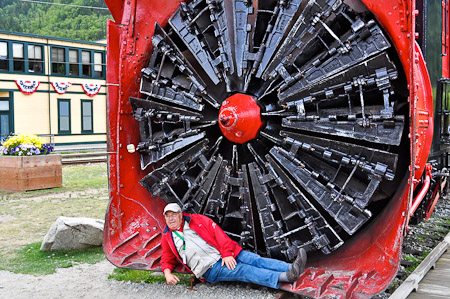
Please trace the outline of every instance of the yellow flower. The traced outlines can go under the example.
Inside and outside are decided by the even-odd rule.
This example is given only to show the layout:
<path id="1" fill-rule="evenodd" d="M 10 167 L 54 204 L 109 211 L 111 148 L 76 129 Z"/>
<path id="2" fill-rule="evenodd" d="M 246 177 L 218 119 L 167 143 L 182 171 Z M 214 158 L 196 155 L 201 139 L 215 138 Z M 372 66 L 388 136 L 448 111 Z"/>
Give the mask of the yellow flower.
<path id="1" fill-rule="evenodd" d="M 6 140 L 3 144 L 4 147 L 15 147 L 15 146 L 27 144 L 36 146 L 37 148 L 41 148 L 44 143 L 43 139 L 33 134 L 20 134 L 11 137 Z"/>

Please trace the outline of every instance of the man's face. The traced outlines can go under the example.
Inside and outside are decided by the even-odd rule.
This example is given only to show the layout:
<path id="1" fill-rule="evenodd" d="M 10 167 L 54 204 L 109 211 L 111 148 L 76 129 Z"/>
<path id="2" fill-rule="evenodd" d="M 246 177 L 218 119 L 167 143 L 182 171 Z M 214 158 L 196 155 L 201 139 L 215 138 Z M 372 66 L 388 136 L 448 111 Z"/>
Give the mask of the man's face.
<path id="1" fill-rule="evenodd" d="M 175 230 L 179 228 L 181 226 L 182 222 L 182 214 L 181 212 L 177 212 L 167 211 L 164 216 L 165 216 L 166 223 L 171 230 Z"/>

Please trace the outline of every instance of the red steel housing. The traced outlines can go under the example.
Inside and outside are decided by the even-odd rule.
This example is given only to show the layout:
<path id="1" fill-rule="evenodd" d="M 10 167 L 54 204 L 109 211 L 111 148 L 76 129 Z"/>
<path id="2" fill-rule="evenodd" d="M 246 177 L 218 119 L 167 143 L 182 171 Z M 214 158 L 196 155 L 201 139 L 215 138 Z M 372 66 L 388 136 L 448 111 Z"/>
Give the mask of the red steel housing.
<path id="1" fill-rule="evenodd" d="M 156 21 L 164 27 L 182 1 L 176 0 L 159 1 L 155 0 L 105 0 L 114 18 L 107 26 L 108 42 L 107 62 L 108 106 L 108 137 L 110 202 L 107 211 L 103 241 L 106 258 L 118 267 L 152 270 L 159 269 L 161 252 L 160 241 L 165 223 L 162 214 L 165 203 L 161 198 L 150 198 L 149 193 L 137 183 L 145 174 L 139 166 L 139 156 L 128 154 L 126 145 L 139 142 L 138 124 L 133 117 L 129 97 L 139 97 L 140 71 L 148 62 L 152 47 L 151 39 Z M 411 161 L 407 187 L 398 190 L 389 204 L 373 221 L 334 253 L 309 261 L 307 270 L 294 285 L 283 284 L 282 289 L 314 297 L 368 298 L 385 289 L 396 275 L 399 265 L 404 231 L 408 220 L 413 191 L 424 171 L 431 145 L 433 130 L 433 105 L 431 84 L 423 57 L 415 39 L 415 2 L 410 0 L 361 0 L 375 16 L 390 38 L 399 56 L 408 81 L 410 113 L 410 151 Z"/>

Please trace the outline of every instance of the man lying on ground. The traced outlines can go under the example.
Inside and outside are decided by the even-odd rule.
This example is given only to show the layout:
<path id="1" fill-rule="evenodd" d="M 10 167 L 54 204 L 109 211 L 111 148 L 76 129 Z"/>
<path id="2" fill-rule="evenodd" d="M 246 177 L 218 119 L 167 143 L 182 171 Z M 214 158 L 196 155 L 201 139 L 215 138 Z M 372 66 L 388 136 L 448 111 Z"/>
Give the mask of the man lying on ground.
<path id="1" fill-rule="evenodd" d="M 283 282 L 293 283 L 305 269 L 307 256 L 305 250 L 301 248 L 295 261 L 291 264 L 279 260 L 261 257 L 257 254 L 243 250 L 235 241 L 231 240 L 217 224 L 206 216 L 199 214 L 190 214 L 182 213 L 180 206 L 175 203 L 169 203 L 164 210 L 164 215 L 166 223 L 162 239 L 162 251 L 161 266 L 168 284 L 174 285 L 180 280 L 172 273 L 178 262 L 182 264 L 199 279 L 214 283 L 221 281 L 243 281 L 278 289 Z"/>

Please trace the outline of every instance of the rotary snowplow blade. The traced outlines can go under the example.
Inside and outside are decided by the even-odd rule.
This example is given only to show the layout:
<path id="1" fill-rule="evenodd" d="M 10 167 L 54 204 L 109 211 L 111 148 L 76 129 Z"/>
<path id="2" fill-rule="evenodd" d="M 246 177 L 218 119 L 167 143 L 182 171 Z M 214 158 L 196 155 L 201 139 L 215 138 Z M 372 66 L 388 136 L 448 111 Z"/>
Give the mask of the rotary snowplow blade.
<path id="1" fill-rule="evenodd" d="M 390 1 L 212 1 L 200 0 L 187 2 L 171 1 L 134 0 L 118 5 L 117 1 L 106 1 L 117 21 L 108 23 L 108 129 L 110 202 L 106 216 L 104 247 L 107 258 L 118 267 L 152 270 L 159 269 L 161 252 L 160 241 L 164 223 L 162 211 L 166 203 L 177 202 L 188 212 L 205 214 L 219 224 L 229 236 L 249 251 L 291 262 L 301 247 L 308 251 L 308 268 L 294 285 L 283 284 L 282 289 L 318 298 L 333 296 L 368 298 L 383 290 L 394 277 L 398 268 L 405 217 L 411 187 L 408 178 L 421 176 L 431 142 L 432 101 L 428 76 L 419 48 L 410 46 L 411 25 Z M 408 101 L 412 80 L 418 84 L 414 92 L 418 100 L 411 106 Z M 412 138 L 422 144 L 410 153 Z M 414 174 L 408 172 L 411 164 L 416 165 Z M 401 4 L 410 9 L 412 4 L 406 1 Z M 409 63 L 411 57 L 418 57 L 413 64 Z"/>

